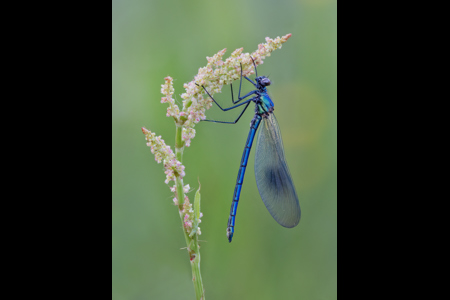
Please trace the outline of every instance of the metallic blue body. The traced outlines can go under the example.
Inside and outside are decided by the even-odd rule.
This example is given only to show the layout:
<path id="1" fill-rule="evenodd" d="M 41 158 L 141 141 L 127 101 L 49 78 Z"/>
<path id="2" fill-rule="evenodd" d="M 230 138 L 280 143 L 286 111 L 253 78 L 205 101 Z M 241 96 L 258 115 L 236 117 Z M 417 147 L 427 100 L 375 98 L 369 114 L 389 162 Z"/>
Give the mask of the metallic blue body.
<path id="1" fill-rule="evenodd" d="M 242 186 L 247 165 L 250 152 L 255 135 L 261 121 L 262 117 L 257 113 L 251 122 L 250 130 L 245 147 L 242 157 L 240 166 L 237 178 L 230 214 L 228 222 L 227 233 L 228 238 L 230 243 L 234 232 L 235 219 L 237 208 L 239 202 Z"/>
<path id="2" fill-rule="evenodd" d="M 233 197 L 227 228 L 227 238 L 231 243 L 234 233 L 234 229 L 237 209 L 245 173 L 252 145 L 257 131 L 262 121 L 263 127 L 260 131 L 258 138 L 258 144 L 255 156 L 255 176 L 260 195 L 266 207 L 276 221 L 281 225 L 288 228 L 294 227 L 299 223 L 301 212 L 298 199 L 284 155 L 284 150 L 278 124 L 273 113 L 274 109 L 274 104 L 269 96 L 265 87 L 264 87 L 255 92 L 256 95 L 250 100 L 256 103 L 255 111 L 255 115 L 250 124 L 250 129 L 243 153 L 240 165 Z"/>

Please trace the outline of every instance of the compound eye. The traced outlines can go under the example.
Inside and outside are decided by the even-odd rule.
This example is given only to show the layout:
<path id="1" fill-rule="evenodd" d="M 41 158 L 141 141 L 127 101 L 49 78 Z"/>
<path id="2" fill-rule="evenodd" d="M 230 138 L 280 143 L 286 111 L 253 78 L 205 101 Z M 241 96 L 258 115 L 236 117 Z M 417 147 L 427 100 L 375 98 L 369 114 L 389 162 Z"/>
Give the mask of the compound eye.
<path id="1" fill-rule="evenodd" d="M 261 85 L 265 86 L 269 86 L 271 84 L 271 80 L 270 82 L 269 78 L 263 78 L 261 81 Z"/>

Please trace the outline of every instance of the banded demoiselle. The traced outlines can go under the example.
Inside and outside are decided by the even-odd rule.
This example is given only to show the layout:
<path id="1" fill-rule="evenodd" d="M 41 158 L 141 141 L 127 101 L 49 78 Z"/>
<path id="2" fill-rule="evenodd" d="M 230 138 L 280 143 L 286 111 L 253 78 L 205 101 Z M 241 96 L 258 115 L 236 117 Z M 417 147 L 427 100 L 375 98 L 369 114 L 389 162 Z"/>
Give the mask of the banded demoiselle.
<path id="1" fill-rule="evenodd" d="M 274 104 L 268 94 L 267 88 L 272 82 L 266 77 L 257 75 L 256 65 L 252 57 L 256 77 L 255 82 L 246 76 L 242 76 L 242 65 L 241 66 L 241 73 L 238 100 L 234 101 L 232 85 L 231 86 L 232 102 L 237 105 L 223 109 L 202 85 L 202 87 L 208 95 L 222 111 L 227 111 L 245 105 L 243 110 L 234 122 L 229 122 L 210 120 L 203 120 L 211 122 L 230 124 L 236 124 L 251 102 L 255 102 L 255 113 L 250 125 L 250 130 L 242 157 L 235 187 L 232 204 L 227 227 L 227 237 L 230 243 L 233 237 L 235 224 L 236 213 L 248 160 L 253 141 L 258 128 L 262 120 L 262 127 L 258 134 L 258 138 L 255 157 L 255 176 L 258 190 L 263 201 L 266 207 L 274 219 L 281 225 L 288 228 L 296 227 L 300 220 L 301 212 L 297 195 L 285 158 L 284 149 L 278 123 L 273 112 L 274 110 Z M 256 89 L 241 97 L 241 93 L 242 77 L 252 83 Z"/>

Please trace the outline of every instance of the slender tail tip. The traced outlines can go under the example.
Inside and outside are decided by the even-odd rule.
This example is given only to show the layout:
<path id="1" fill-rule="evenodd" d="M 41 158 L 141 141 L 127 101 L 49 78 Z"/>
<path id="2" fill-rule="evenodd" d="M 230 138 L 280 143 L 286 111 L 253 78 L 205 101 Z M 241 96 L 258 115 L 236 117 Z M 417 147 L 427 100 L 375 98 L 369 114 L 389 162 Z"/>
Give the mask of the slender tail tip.
<path id="1" fill-rule="evenodd" d="M 227 237 L 230 243 L 231 243 L 233 236 L 233 231 L 231 227 L 228 227 L 227 230 Z"/>

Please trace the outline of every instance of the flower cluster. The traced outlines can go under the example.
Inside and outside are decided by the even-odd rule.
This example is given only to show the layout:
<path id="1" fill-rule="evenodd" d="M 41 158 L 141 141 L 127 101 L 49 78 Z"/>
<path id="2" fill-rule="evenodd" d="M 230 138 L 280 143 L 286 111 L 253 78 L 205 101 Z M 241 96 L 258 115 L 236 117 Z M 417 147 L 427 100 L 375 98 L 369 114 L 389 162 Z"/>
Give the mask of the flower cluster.
<path id="1" fill-rule="evenodd" d="M 175 103 L 174 98 L 173 100 L 172 96 L 174 92 L 173 83 L 173 79 L 169 76 L 165 78 L 165 84 L 161 86 L 161 93 L 167 96 L 161 98 L 161 103 L 169 103 L 169 107 L 167 108 L 167 112 L 166 116 L 169 117 L 171 116 L 174 117 L 176 121 L 180 113 L 178 106 Z"/>
<path id="2" fill-rule="evenodd" d="M 156 137 L 155 133 L 152 132 L 143 127 L 142 130 L 145 135 L 145 139 L 147 140 L 147 146 L 151 147 L 151 152 L 155 155 L 155 159 L 159 164 L 163 161 L 165 169 L 166 178 L 165 183 L 167 184 L 171 181 L 175 181 L 175 177 L 178 175 L 182 179 L 185 175 L 184 171 L 185 167 L 176 159 L 174 154 L 170 147 L 165 144 L 164 140 L 161 139 L 161 136 Z"/>
<path id="3" fill-rule="evenodd" d="M 212 101 L 209 97 L 203 98 L 204 91 L 202 85 L 212 95 L 221 92 L 223 85 L 229 84 L 240 78 L 242 64 L 242 75 L 247 76 L 254 74 L 253 59 L 256 65 L 262 64 L 264 58 L 270 56 L 272 51 L 281 48 L 282 44 L 290 38 L 292 34 L 288 34 L 284 36 L 274 39 L 266 38 L 266 44 L 258 44 L 258 49 L 252 53 L 243 53 L 243 48 L 236 49 L 224 62 L 222 58 L 226 51 L 226 48 L 220 51 L 212 57 L 207 57 L 207 65 L 199 69 L 198 73 L 191 82 L 183 84 L 186 92 L 181 95 L 183 102 L 183 108 L 181 112 L 171 96 L 174 92 L 173 85 L 173 81 L 171 77 L 165 77 L 165 83 L 162 87 L 161 92 L 165 95 L 160 102 L 169 103 L 169 107 L 167 110 L 167 116 L 172 116 L 176 123 L 183 126 L 182 139 L 187 147 L 190 146 L 190 141 L 195 135 L 195 125 L 206 118 L 204 112 L 212 106 Z"/>
<path id="4" fill-rule="evenodd" d="M 175 185 L 172 187 L 170 187 L 170 190 L 174 193 L 175 197 L 173 199 L 174 204 L 177 206 L 179 205 L 179 202 L 176 195 L 176 190 L 177 186 Z M 183 192 L 184 194 L 188 193 L 190 189 L 190 185 L 188 183 L 187 185 L 183 187 Z M 187 196 L 185 194 L 185 202 L 187 198 L 188 202 L 189 201 Z"/>
<path id="5" fill-rule="evenodd" d="M 185 197 L 185 202 L 184 200 L 183 208 L 180 212 L 181 215 L 183 215 L 183 225 L 187 233 L 189 234 L 193 231 L 197 231 L 195 232 L 199 235 L 201 234 L 200 227 L 198 227 L 198 224 L 201 223 L 201 219 L 200 219 L 203 215 L 200 211 L 199 216 L 196 220 L 194 210 L 192 206 L 192 205 L 187 197 Z"/>

